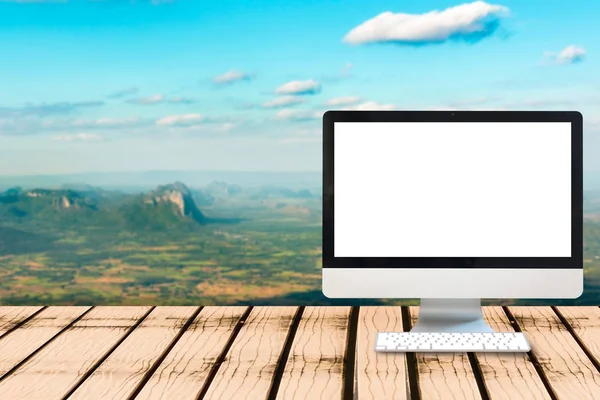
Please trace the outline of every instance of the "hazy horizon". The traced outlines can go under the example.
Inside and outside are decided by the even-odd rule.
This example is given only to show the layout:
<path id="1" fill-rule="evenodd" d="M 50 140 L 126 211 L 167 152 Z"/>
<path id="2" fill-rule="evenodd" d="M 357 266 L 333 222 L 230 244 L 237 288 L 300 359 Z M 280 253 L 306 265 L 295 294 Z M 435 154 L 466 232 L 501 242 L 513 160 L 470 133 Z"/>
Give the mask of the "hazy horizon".
<path id="1" fill-rule="evenodd" d="M 225 169 L 216 170 L 200 169 L 149 169 L 147 170 L 126 170 L 104 171 L 93 170 L 89 171 L 68 172 L 58 173 L 38 173 L 16 174 L 4 174 L 0 173 L 0 177 L 29 177 L 46 176 L 51 177 L 55 176 L 76 175 L 116 174 L 123 173 L 161 173 L 165 172 L 178 173 L 187 173 L 191 172 L 206 173 L 230 173 L 253 174 L 285 174 L 322 173 L 322 169 L 318 170 L 237 170 L 233 169 L 229 170 Z"/>

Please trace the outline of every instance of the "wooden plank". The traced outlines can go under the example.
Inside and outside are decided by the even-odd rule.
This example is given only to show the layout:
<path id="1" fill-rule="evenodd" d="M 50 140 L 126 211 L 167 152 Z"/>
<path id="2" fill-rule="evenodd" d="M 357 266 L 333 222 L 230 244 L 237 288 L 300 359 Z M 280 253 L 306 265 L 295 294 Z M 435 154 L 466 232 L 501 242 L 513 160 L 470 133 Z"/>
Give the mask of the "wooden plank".
<path id="1" fill-rule="evenodd" d="M 61 399 L 66 393 L 90 367 L 112 347 L 127 330 L 147 311 L 149 307 L 101 307 L 94 309 L 31 359 L 16 372 L 0 383 L 0 398 L 39 400 Z"/>
<path id="2" fill-rule="evenodd" d="M 357 336 L 357 395 L 359 399 L 389 400 L 402 400 L 407 399 L 408 389 L 407 385 L 406 358 L 404 353 L 383 353 L 374 351 L 376 332 L 403 332 L 400 307 L 360 307 L 358 331 Z"/>
<path id="3" fill-rule="evenodd" d="M 351 307 L 306 307 L 292 346 L 286 367 L 280 385 L 277 398 L 284 399 L 341 399 L 344 381 L 343 374 L 343 368 L 346 345 L 348 320 Z"/>
<path id="4" fill-rule="evenodd" d="M 23 307 L 15 306 L 4 306 L 0 308 L 0 337 L 6 332 L 11 329 L 17 324 L 21 322 L 42 308 L 41 306 L 27 306 Z"/>
<path id="5" fill-rule="evenodd" d="M 205 398 L 210 399 L 227 399 L 242 398 L 253 399 L 266 398 L 269 390 L 278 359 L 282 350 L 294 315 L 298 307 L 256 307 L 252 311 L 233 344 L 225 361 L 221 366 L 207 392 Z"/>
<path id="6" fill-rule="evenodd" d="M 582 341 L 584 345 L 590 352 L 594 356 L 596 360 L 600 361 L 600 308 L 596 306 L 590 306 L 588 307 L 557 307 L 557 309 L 565 318 L 576 334 Z"/>
<path id="7" fill-rule="evenodd" d="M 495 400 L 507 400 L 552 399 L 526 353 L 489 353 L 479 352 L 476 356 L 490 397 Z M 514 330 L 501 307 L 484 307 L 484 317 L 490 326 L 497 332 L 513 332 Z"/>
<path id="8" fill-rule="evenodd" d="M 173 339 L 197 308 L 193 307 L 165 307 L 155 308 L 150 314 L 140 325 L 99 367 L 72 395 L 69 399 L 81 399 L 85 400 L 104 399 L 125 399 L 135 388 L 152 365 L 169 345 Z"/>
<path id="9" fill-rule="evenodd" d="M 523 331 L 527 332 L 533 351 L 558 398 L 585 400 L 600 399 L 600 375 L 593 365 L 550 307 L 509 307 L 511 312 Z"/>
<path id="10" fill-rule="evenodd" d="M 22 361 L 33 352 L 58 333 L 66 326 L 91 307 L 73 306 L 70 307 L 50 307 L 44 310 L 20 328 L 9 335 L 0 340 L 0 376 L 2 376 L 14 366 Z"/>
<path id="11" fill-rule="evenodd" d="M 205 307 L 163 362 L 159 368 L 143 388 L 135 400 L 155 400 L 166 399 L 191 400 L 195 399 L 206 380 L 212 367 L 228 340 L 235 326 L 247 307 Z"/>
<path id="12" fill-rule="evenodd" d="M 419 384 L 421 393 L 422 400 L 433 399 L 443 399 L 445 394 L 452 393 L 454 397 L 466 400 L 477 399 L 481 399 L 481 397 L 474 374 L 469 361 L 467 353 L 416 353 L 416 357 L 418 365 Z M 413 327 L 417 320 L 419 307 L 410 306 L 411 319 Z"/>

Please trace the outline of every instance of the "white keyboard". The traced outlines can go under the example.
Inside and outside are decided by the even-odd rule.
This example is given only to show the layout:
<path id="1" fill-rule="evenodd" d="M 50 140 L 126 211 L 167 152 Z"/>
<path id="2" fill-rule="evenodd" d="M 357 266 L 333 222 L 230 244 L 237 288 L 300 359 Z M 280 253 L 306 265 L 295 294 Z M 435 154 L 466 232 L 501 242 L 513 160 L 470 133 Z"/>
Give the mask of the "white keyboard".
<path id="1" fill-rule="evenodd" d="M 524 334 L 519 332 L 501 333 L 494 332 L 490 333 L 419 333 L 403 332 L 401 333 L 377 333 L 375 351 L 382 352 L 526 352 L 530 351 L 530 347 Z"/>

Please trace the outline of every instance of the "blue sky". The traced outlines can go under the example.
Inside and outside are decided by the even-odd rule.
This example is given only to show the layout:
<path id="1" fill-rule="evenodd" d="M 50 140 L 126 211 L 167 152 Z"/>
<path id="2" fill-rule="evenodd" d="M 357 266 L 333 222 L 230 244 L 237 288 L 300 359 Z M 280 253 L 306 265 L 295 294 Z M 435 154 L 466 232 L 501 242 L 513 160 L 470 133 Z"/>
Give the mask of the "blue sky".
<path id="1" fill-rule="evenodd" d="M 319 170 L 321 162 L 321 114 L 328 109 L 557 109 L 582 111 L 585 121 L 586 169 L 600 170 L 600 162 L 590 156 L 600 152 L 600 58 L 600 31 L 596 28 L 600 13 L 600 2 L 589 0 L 550 3 L 539 0 L 462 3 L 458 1 L 314 0 L 127 1 L 109 0 L 83 1 L 1 1 L 0 7 L 0 175 L 168 169 L 225 170 Z"/>

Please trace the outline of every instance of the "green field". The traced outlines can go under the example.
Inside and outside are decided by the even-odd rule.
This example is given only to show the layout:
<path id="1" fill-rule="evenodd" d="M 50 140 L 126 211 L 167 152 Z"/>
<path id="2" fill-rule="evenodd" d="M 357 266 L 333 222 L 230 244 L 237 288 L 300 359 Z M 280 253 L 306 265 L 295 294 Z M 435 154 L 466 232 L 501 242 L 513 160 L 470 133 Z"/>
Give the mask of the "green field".
<path id="1" fill-rule="evenodd" d="M 15 197 L 4 197 L 0 204 L 0 304 L 34 304 L 63 305 L 71 304 L 120 305 L 154 304 L 167 305 L 197 305 L 270 304 L 274 305 L 337 304 L 358 304 L 358 302 L 331 301 L 320 294 L 321 276 L 321 201 L 319 196 L 294 198 L 252 194 L 230 196 L 214 199 L 202 208 L 202 218 L 213 221 L 199 223 L 191 217 L 193 213 L 177 216 L 172 203 L 166 207 L 141 201 L 144 197 L 112 193 L 92 196 L 56 191 L 37 198 L 22 191 Z M 600 300 L 600 223 L 589 220 L 585 224 L 586 291 L 583 298 L 562 304 L 598 304 Z M 407 304 L 407 302 L 371 301 L 360 304 Z M 67 198 L 71 207 L 62 206 L 63 198 Z M 192 196 L 202 205 L 199 192 Z M 240 219 L 231 224 L 231 218 Z"/>
<path id="2" fill-rule="evenodd" d="M 293 302 L 306 297 L 309 302 L 322 297 L 314 294 L 320 288 L 320 200 L 312 199 L 307 201 L 288 201 L 284 207 L 281 200 L 265 202 L 239 201 L 222 205 L 216 209 L 206 208 L 207 213 L 244 216 L 245 221 L 235 224 L 213 223 L 202 225 L 173 220 L 172 226 L 150 227 L 129 227 L 110 220 L 110 215 L 85 217 L 66 210 L 46 210 L 46 214 L 27 219 L 4 221 L 0 228 L 3 244 L 0 248 L 0 298 L 4 304 L 230 304 L 261 301 L 266 303 Z"/>

